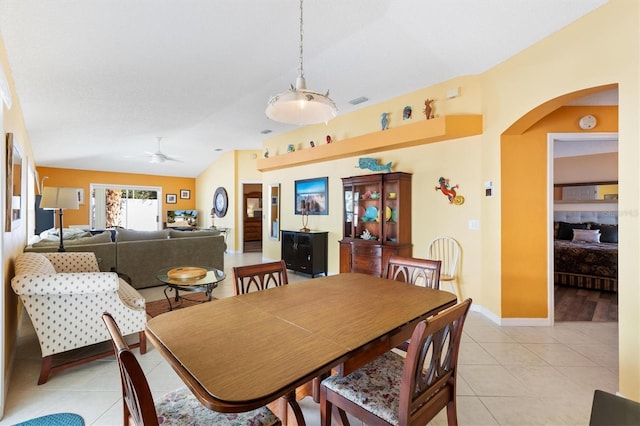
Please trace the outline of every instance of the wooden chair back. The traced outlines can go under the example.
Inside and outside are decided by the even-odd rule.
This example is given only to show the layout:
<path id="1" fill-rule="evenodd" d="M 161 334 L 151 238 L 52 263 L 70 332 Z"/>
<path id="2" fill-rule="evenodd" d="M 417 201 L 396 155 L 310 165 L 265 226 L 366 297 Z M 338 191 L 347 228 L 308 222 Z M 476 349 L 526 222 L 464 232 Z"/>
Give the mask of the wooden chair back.
<path id="1" fill-rule="evenodd" d="M 259 291 L 264 290 L 270 287 L 275 287 L 288 284 L 287 270 L 285 262 L 282 260 L 280 261 L 242 266 L 232 268 L 233 279 L 235 284 L 235 295 L 244 294 L 253 291 Z"/>
<path id="2" fill-rule="evenodd" d="M 110 313 L 104 313 L 102 317 L 111 336 L 112 341 L 121 376 L 123 399 L 124 412 L 123 425 L 129 425 L 131 424 L 139 426 L 158 426 L 158 419 L 152 394 L 144 373 L 134 354 L 130 350 L 120 331 L 119 327 L 113 318 Z"/>
<path id="3" fill-rule="evenodd" d="M 441 269 L 441 260 L 424 259 L 395 256 L 391 256 L 386 264 L 384 276 L 388 279 L 400 281 L 435 289 L 439 289 L 439 285 Z"/>
<path id="4" fill-rule="evenodd" d="M 441 312 L 417 325 L 413 332 L 407 353 L 400 390 L 400 394 L 398 418 L 401 425 L 426 424 L 445 407 L 447 408 L 448 425 L 457 424 L 456 395 L 457 362 L 463 326 L 471 304 L 471 298 Z"/>

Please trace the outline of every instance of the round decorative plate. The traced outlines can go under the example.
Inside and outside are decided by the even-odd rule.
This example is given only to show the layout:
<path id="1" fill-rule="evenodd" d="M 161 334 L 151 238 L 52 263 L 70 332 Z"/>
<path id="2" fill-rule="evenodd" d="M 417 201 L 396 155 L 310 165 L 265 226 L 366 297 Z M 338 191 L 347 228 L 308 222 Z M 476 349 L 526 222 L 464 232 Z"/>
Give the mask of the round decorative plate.
<path id="1" fill-rule="evenodd" d="M 393 209 L 392 210 L 391 218 L 394 222 L 397 221 L 397 209 L 395 208 Z"/>
<path id="2" fill-rule="evenodd" d="M 386 221 L 389 221 L 391 219 L 392 213 L 391 208 L 387 206 L 385 209 L 385 215 Z"/>
<path id="3" fill-rule="evenodd" d="M 365 217 L 365 210 L 363 206 L 359 206 L 358 209 L 357 214 L 361 219 Z"/>
<path id="4" fill-rule="evenodd" d="M 378 209 L 374 206 L 370 206 L 366 208 L 365 214 L 368 219 L 372 221 L 377 219 L 378 211 Z"/>
<path id="5" fill-rule="evenodd" d="M 213 202 L 213 207 L 216 217 L 224 217 L 226 214 L 228 206 L 228 199 L 226 191 L 223 187 L 218 187 L 214 193 Z"/>

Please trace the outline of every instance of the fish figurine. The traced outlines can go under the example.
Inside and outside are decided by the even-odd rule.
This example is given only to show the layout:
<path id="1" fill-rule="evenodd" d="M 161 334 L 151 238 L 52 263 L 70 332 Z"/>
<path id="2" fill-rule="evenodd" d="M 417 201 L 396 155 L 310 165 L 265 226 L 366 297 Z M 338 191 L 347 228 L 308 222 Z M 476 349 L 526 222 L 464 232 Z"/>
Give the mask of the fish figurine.
<path id="1" fill-rule="evenodd" d="M 378 160 L 374 158 L 359 158 L 358 167 L 362 169 L 368 169 L 374 171 L 382 171 L 391 172 L 392 161 L 386 164 L 387 165 L 378 164 Z"/>

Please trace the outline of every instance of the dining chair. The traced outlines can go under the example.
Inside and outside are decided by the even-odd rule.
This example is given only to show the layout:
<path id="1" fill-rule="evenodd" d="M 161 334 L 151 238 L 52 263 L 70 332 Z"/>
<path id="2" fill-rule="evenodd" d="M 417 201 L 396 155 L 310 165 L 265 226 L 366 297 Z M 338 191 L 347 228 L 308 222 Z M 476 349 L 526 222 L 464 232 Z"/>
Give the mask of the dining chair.
<path id="1" fill-rule="evenodd" d="M 233 280 L 235 284 L 235 295 L 244 294 L 253 291 L 257 291 L 264 290 L 270 287 L 275 287 L 288 284 L 287 270 L 284 260 L 257 264 L 234 267 L 232 268 Z"/>
<path id="2" fill-rule="evenodd" d="M 635 426 L 640 425 L 640 403 L 623 397 L 600 390 L 595 390 L 592 405 L 590 417 L 589 426 L 608 426 L 612 425 L 623 426 Z"/>
<path id="3" fill-rule="evenodd" d="M 384 277 L 388 279 L 409 283 L 435 289 L 439 289 L 440 283 L 441 261 L 430 259 L 424 259 L 395 256 L 390 256 L 385 267 Z M 407 352 L 409 343 L 408 340 L 398 345 L 396 349 Z"/>
<path id="4" fill-rule="evenodd" d="M 390 350 L 369 363 L 346 376 L 333 375 L 321 382 L 321 426 L 330 426 L 333 406 L 337 409 L 339 415 L 344 418 L 346 412 L 359 419 L 368 425 L 425 425 L 446 406 L 448 425 L 457 425 L 456 393 L 457 361 L 463 326 L 471 304 L 471 298 L 444 310 L 433 316 L 418 323 L 413 332 L 406 358 Z"/>
<path id="5" fill-rule="evenodd" d="M 442 261 L 438 260 L 395 256 L 390 256 L 385 267 L 384 278 L 423 286 L 428 288 L 439 289 L 439 285 Z"/>
<path id="6" fill-rule="evenodd" d="M 234 425 L 245 424 L 265 426 L 281 425 L 281 420 L 266 407 L 243 413 L 220 413 L 209 409 L 200 403 L 187 387 L 182 387 L 166 394 L 155 404 L 146 378 L 142 369 L 135 356 L 129 349 L 116 322 L 110 314 L 105 312 L 102 317 L 111 336 L 115 354 L 119 368 L 122 385 L 124 413 L 124 425 L 146 426 L 195 424 L 210 425 Z"/>
<path id="7" fill-rule="evenodd" d="M 427 258 L 442 261 L 440 279 L 441 287 L 444 282 L 449 283 L 452 291 L 460 299 L 460 295 L 457 287 L 458 285 L 457 278 L 459 255 L 460 257 L 460 245 L 455 239 L 445 236 L 439 236 L 430 241 L 427 250 Z"/>

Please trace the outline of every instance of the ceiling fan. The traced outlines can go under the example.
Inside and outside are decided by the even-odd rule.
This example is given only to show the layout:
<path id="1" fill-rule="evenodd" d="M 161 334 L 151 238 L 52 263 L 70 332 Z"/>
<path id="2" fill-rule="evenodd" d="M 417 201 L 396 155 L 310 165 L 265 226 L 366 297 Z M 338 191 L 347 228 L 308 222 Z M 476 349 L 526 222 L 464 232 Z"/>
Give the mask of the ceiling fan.
<path id="1" fill-rule="evenodd" d="M 176 158 L 167 155 L 161 152 L 161 148 L 160 146 L 162 137 L 157 138 L 158 147 L 155 153 L 150 152 L 146 152 L 147 157 L 150 158 L 150 163 L 155 164 L 163 163 L 167 161 L 182 162 L 182 161 Z"/>

